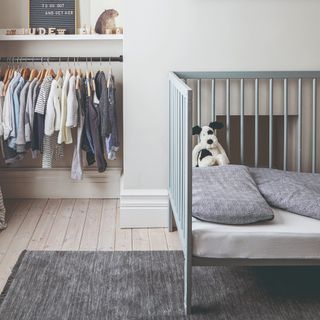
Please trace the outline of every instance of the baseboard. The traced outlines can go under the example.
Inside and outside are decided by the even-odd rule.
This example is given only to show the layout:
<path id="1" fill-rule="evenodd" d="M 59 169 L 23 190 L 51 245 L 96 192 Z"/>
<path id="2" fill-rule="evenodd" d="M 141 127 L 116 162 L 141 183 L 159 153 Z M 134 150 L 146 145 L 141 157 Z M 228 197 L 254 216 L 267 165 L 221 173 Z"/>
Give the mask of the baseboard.
<path id="1" fill-rule="evenodd" d="M 120 177 L 122 172 L 122 168 L 111 168 L 102 174 L 96 171 L 90 170 L 84 172 L 83 180 L 75 181 L 70 178 L 70 169 L 1 169 L 0 174 L 1 188 L 5 198 L 120 198 Z"/>
<path id="2" fill-rule="evenodd" d="M 120 197 L 120 228 L 153 228 L 168 227 L 168 194 L 166 190 L 134 190 L 122 190 Z"/>

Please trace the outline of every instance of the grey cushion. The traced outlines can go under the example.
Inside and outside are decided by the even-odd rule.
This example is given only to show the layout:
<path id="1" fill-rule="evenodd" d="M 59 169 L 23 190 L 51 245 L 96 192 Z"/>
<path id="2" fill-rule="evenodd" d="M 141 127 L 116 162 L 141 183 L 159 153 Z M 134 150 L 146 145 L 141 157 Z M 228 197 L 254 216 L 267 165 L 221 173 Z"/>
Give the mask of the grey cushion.
<path id="1" fill-rule="evenodd" d="M 270 205 L 290 212 L 317 219 L 320 219 L 320 175 L 316 174 L 289 172 L 286 172 L 274 169 L 252 168 L 250 171 L 261 193 Z"/>
<path id="2" fill-rule="evenodd" d="M 249 224 L 261 221 L 272 220 L 274 216 L 272 210 L 259 192 L 256 185 L 251 176 L 248 168 L 244 166 L 229 165 L 225 166 L 218 166 L 202 168 L 193 168 L 193 216 L 201 220 L 216 223 L 238 225 Z"/>

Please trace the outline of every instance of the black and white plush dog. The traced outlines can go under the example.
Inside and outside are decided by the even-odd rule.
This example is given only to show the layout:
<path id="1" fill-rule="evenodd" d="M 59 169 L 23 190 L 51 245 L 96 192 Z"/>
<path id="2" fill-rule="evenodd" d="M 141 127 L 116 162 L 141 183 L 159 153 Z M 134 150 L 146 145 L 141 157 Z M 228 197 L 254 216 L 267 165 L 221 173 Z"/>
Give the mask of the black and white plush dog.
<path id="1" fill-rule="evenodd" d="M 218 141 L 218 140 L 213 131 L 217 129 L 221 129 L 225 126 L 219 122 L 213 122 L 207 126 L 201 127 L 197 126 L 193 127 L 192 134 L 195 135 L 200 135 L 200 142 L 194 147 L 192 157 L 192 163 L 193 167 L 205 167 L 217 165 L 226 165 L 230 163 L 225 151 Z"/>

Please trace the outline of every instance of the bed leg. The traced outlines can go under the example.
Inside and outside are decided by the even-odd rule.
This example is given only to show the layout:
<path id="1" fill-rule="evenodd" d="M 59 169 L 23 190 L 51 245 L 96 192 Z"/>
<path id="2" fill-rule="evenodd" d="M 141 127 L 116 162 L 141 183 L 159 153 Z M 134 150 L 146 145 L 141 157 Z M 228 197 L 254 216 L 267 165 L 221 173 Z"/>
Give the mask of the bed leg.
<path id="1" fill-rule="evenodd" d="M 190 262 L 187 258 L 185 258 L 184 263 L 184 304 L 185 314 L 187 315 L 191 314 L 192 294 L 192 266 Z"/>
<path id="2" fill-rule="evenodd" d="M 171 204 L 171 202 L 169 199 L 169 213 L 168 220 L 169 218 L 168 224 L 168 228 L 169 232 L 173 232 L 174 230 L 174 225 L 175 221 L 174 220 L 174 216 Z"/>

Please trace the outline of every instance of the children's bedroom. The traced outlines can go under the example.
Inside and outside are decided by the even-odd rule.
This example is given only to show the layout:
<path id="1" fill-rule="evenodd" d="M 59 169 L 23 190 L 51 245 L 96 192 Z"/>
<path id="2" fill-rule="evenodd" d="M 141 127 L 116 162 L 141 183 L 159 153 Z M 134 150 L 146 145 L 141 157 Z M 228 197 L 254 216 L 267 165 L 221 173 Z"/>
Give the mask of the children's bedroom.
<path id="1" fill-rule="evenodd" d="M 78 320 L 169 319 L 274 320 L 319 320 L 320 310 L 320 45 L 317 40 L 320 4 L 316 1 L 186 0 L 168 1 L 84 0 L 2 0 L 0 6 L 0 320 Z"/>

